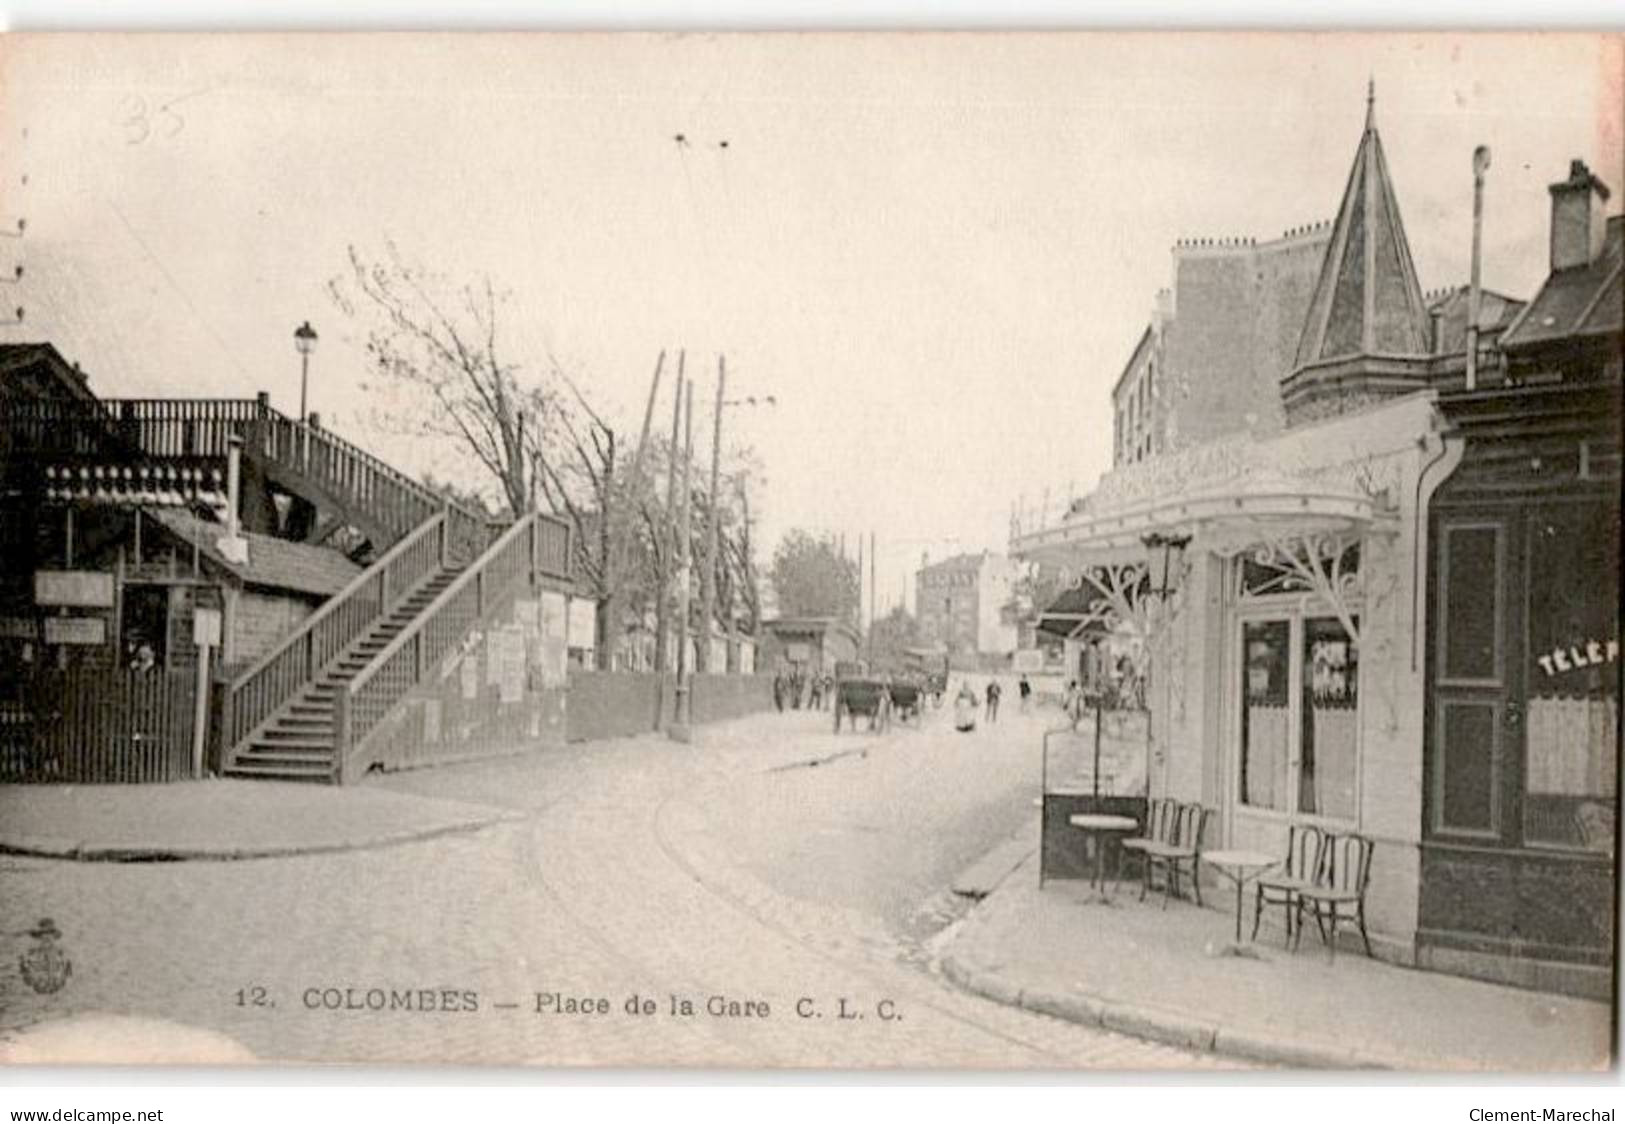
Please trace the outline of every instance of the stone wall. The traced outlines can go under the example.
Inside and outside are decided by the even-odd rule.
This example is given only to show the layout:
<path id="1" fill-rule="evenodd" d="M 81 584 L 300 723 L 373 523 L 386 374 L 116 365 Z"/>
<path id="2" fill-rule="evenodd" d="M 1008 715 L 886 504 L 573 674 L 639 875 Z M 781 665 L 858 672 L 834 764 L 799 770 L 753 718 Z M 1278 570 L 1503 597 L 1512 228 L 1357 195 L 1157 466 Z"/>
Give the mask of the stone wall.
<path id="1" fill-rule="evenodd" d="M 764 711 L 772 707 L 772 675 L 744 675 L 698 674 L 693 677 L 693 694 L 692 709 L 693 721 L 698 724 L 726 720 Z"/>
<path id="2" fill-rule="evenodd" d="M 572 668 L 569 673 L 566 739 L 572 742 L 631 736 L 657 729 L 663 697 L 670 700 L 669 684 L 662 691 L 662 680 L 670 678 L 654 673 L 610 672 Z"/>
<path id="3" fill-rule="evenodd" d="M 524 752 L 535 752 L 563 744 L 566 739 L 565 598 L 560 592 L 527 590 L 522 584 L 498 598 L 460 646 L 447 654 L 370 736 L 357 762 L 346 762 L 346 772 L 364 763 L 395 769 Z"/>
<path id="4" fill-rule="evenodd" d="M 572 668 L 569 675 L 567 738 L 571 742 L 638 735 L 660 729 L 674 706 L 673 678 L 652 673 L 604 672 Z M 692 712 L 695 725 L 724 721 L 768 710 L 772 707 L 772 675 L 694 674 Z"/>

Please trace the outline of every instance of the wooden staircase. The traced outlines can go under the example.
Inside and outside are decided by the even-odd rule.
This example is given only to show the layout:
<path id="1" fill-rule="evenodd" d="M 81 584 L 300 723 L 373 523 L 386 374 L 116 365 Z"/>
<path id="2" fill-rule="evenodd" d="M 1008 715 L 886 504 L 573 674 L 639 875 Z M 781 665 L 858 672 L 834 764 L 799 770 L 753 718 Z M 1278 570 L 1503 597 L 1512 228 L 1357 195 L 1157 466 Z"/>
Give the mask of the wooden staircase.
<path id="1" fill-rule="evenodd" d="M 0 493 L 40 496 L 54 502 L 225 508 L 224 484 L 230 450 L 240 443 L 243 472 L 288 492 L 364 533 L 375 561 L 269 652 L 216 688 L 214 744 L 218 767 L 227 775 L 338 783 L 387 753 L 388 717 L 486 617 L 521 588 L 569 581 L 571 548 L 568 524 L 554 516 L 531 514 L 497 529 L 480 513 L 451 501 L 339 437 L 281 414 L 259 399 L 0 400 Z"/>
<path id="2" fill-rule="evenodd" d="M 225 754 L 221 770 L 224 775 L 328 783 L 335 782 L 340 764 L 337 758 L 337 696 L 462 573 L 461 567 L 447 567 L 432 574 L 340 654 L 254 734 Z"/>

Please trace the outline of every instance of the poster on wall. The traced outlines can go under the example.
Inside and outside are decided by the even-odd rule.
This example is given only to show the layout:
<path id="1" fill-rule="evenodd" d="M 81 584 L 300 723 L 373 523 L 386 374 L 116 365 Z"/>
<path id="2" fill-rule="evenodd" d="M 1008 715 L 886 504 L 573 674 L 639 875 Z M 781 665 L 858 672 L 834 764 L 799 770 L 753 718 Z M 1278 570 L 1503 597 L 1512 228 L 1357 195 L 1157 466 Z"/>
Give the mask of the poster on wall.
<path id="1" fill-rule="evenodd" d="M 590 599 L 580 598 L 570 598 L 568 610 L 568 648 L 592 649 L 596 647 L 596 603 Z"/>
<path id="2" fill-rule="evenodd" d="M 526 643 L 523 629 L 516 625 L 493 631 L 489 637 L 489 653 L 490 675 L 498 687 L 500 703 L 509 704 L 523 701 L 526 666 Z"/>
<path id="3" fill-rule="evenodd" d="M 567 632 L 568 624 L 565 596 L 559 593 L 545 592 L 541 598 L 542 632 L 540 650 L 540 666 L 542 685 L 546 690 L 565 687 L 567 678 Z"/>

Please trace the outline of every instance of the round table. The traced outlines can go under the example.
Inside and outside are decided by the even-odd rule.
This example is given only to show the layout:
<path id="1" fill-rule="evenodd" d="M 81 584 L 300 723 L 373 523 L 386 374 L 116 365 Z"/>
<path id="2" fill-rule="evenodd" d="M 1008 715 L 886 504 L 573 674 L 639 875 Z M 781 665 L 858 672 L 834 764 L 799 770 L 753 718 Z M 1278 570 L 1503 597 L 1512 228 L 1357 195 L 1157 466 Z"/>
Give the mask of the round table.
<path id="1" fill-rule="evenodd" d="M 1279 857 L 1262 852 L 1237 849 L 1202 852 L 1200 858 L 1202 863 L 1213 867 L 1236 884 L 1235 943 L 1220 951 L 1225 954 L 1248 955 L 1249 951 L 1241 943 L 1242 924 L 1243 890 L 1244 884 L 1280 862 Z"/>
<path id="2" fill-rule="evenodd" d="M 1096 894 L 1085 902 L 1099 901 L 1109 903 L 1110 899 L 1106 893 L 1103 872 L 1103 861 L 1106 836 L 1137 831 L 1140 822 L 1131 817 L 1109 814 L 1083 813 L 1070 815 L 1068 819 L 1071 825 L 1080 829 L 1094 841 L 1095 857 L 1095 877 L 1091 885 L 1096 886 Z"/>

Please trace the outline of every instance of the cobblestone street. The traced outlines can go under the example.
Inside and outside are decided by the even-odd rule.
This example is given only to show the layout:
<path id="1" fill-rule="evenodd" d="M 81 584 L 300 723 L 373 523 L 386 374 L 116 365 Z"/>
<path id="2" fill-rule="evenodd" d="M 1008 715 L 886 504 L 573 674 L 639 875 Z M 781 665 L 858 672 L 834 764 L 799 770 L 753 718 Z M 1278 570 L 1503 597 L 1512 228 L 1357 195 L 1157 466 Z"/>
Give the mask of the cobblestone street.
<path id="1" fill-rule="evenodd" d="M 1131 1069 L 1219 1064 L 1213 1059 L 1000 1006 L 956 990 L 932 970 L 932 939 L 964 909 L 945 890 L 955 873 L 1031 819 L 1041 719 L 1009 713 L 999 726 L 957 736 L 941 713 L 928 714 L 923 729 L 833 736 L 827 712 L 764 715 L 705 731 L 694 747 L 647 738 L 569 747 L 543 755 L 398 775 L 371 782 L 392 789 L 519 810 L 527 819 L 468 834 L 367 851 L 238 862 L 82 863 L 9 857 L 0 861 L 7 962 L 15 965 L 34 919 L 52 916 L 74 965 L 71 983 L 54 997 L 35 996 L 13 970 L 0 975 L 0 1027 L 9 1033 L 67 1015 L 126 1014 L 226 1035 L 262 1058 L 342 1062 L 540 1063 L 598 1065 L 1080 1067 Z"/>

